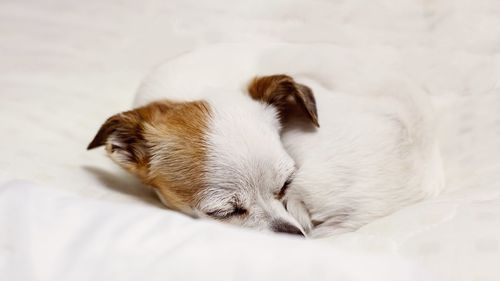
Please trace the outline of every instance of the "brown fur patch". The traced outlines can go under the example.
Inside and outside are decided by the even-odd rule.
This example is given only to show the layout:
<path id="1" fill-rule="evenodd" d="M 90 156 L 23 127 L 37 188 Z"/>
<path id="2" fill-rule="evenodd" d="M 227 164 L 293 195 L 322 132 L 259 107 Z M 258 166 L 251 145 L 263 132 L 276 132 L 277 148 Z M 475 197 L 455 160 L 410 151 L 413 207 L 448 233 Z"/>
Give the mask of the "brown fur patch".
<path id="1" fill-rule="evenodd" d="M 157 189 L 170 208 L 187 211 L 188 207 L 196 203 L 196 195 L 204 186 L 205 138 L 210 111 L 207 103 L 202 101 L 190 102 L 175 102 L 164 100 L 113 116 L 105 122 L 88 148 L 90 149 L 105 144 L 110 157 L 121 166 L 130 172 L 136 175 L 145 183 Z"/>
<path id="2" fill-rule="evenodd" d="M 276 106 L 279 112 L 282 122 L 285 122 L 294 116 L 305 116 L 314 126 L 319 127 L 316 104 L 314 96 L 310 88 L 304 85 L 295 82 L 290 76 L 284 75 L 270 75 L 272 76 L 257 77 L 252 80 L 248 87 L 249 94 L 254 99 Z"/>
<path id="3" fill-rule="evenodd" d="M 155 123 L 147 124 L 144 131 L 144 136 L 151 148 L 153 155 L 150 159 L 150 171 L 148 179 L 150 185 L 158 188 L 168 202 L 176 207 L 180 207 L 179 204 L 196 204 L 196 195 L 205 185 L 203 180 L 205 167 L 206 145 L 205 134 L 207 130 L 207 123 L 209 115 L 208 103 L 202 102 L 194 102 L 192 103 L 178 104 L 175 108 L 164 115 Z"/>

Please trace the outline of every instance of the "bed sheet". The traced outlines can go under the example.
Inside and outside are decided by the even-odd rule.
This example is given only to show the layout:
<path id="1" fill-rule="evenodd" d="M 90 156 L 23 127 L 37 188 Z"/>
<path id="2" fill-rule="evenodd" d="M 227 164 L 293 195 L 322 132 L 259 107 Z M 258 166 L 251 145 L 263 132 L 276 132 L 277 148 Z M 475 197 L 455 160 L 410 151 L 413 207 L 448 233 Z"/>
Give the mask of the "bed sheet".
<path id="1" fill-rule="evenodd" d="M 85 198 L 55 189 L 49 189 L 25 182 L 16 181 L 0 186 L 0 228 L 9 230 L 0 237 L 0 270 L 3 280 L 153 280 L 339 280 L 365 281 L 380 280 L 423 281 L 432 280 L 428 273 L 409 262 L 387 255 L 358 254 L 351 251 L 347 252 L 310 241 L 248 231 L 208 222 L 194 222 L 185 216 L 150 206 L 132 206 L 128 204 Z"/>

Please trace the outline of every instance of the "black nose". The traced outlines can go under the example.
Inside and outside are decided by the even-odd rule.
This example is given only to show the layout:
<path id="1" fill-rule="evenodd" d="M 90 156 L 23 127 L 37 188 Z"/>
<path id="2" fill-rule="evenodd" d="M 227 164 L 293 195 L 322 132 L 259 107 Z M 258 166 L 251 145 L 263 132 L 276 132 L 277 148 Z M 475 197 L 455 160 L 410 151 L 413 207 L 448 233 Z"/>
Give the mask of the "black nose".
<path id="1" fill-rule="evenodd" d="M 284 221 L 274 221 L 271 223 L 271 227 L 272 231 L 279 233 L 283 233 L 297 235 L 304 237 L 306 237 L 305 236 L 300 229 Z"/>

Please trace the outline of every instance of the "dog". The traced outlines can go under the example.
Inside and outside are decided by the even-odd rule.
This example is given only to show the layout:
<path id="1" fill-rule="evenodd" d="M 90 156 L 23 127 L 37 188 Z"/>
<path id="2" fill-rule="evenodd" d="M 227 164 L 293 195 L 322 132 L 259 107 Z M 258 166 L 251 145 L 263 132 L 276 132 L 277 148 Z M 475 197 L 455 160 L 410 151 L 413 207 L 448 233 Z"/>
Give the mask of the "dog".
<path id="1" fill-rule="evenodd" d="M 135 109 L 114 115 L 105 121 L 89 145 L 88 150 L 104 145 L 110 158 L 154 190 L 163 204 L 169 208 L 197 218 L 207 218 L 255 229 L 311 237 L 322 237 L 355 230 L 368 223 L 412 203 L 438 195 L 443 184 L 440 154 L 435 135 L 434 121 L 431 106 L 422 94 L 414 91 L 384 92 L 361 96 L 330 92 L 314 81 L 300 83 L 288 75 L 277 74 L 253 78 L 245 92 L 212 91 L 197 99 L 185 100 L 169 98 L 157 101 Z"/>

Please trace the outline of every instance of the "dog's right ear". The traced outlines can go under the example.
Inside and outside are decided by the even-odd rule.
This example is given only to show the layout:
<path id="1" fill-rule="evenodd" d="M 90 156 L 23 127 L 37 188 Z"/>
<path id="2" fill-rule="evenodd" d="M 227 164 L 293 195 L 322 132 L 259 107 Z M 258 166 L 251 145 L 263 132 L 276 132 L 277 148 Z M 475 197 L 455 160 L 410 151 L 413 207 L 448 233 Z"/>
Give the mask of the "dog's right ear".
<path id="1" fill-rule="evenodd" d="M 249 94 L 253 99 L 261 101 L 274 106 L 277 108 L 282 122 L 292 116 L 304 118 L 314 125 L 315 127 L 319 127 L 318 117 L 316 103 L 312 90 L 308 87 L 302 84 L 296 83 L 291 76 L 280 74 L 282 75 L 275 75 L 259 77 L 254 78 L 248 87 Z"/>
<path id="2" fill-rule="evenodd" d="M 146 141 L 144 137 L 144 131 L 146 124 L 152 122 L 157 116 L 166 112 L 172 106 L 167 102 L 156 102 L 146 106 L 114 115 L 106 120 L 88 146 L 88 150 L 104 145 L 110 157 L 121 166 L 133 173 L 138 174 L 145 172 L 149 158 L 149 153 Z"/>

